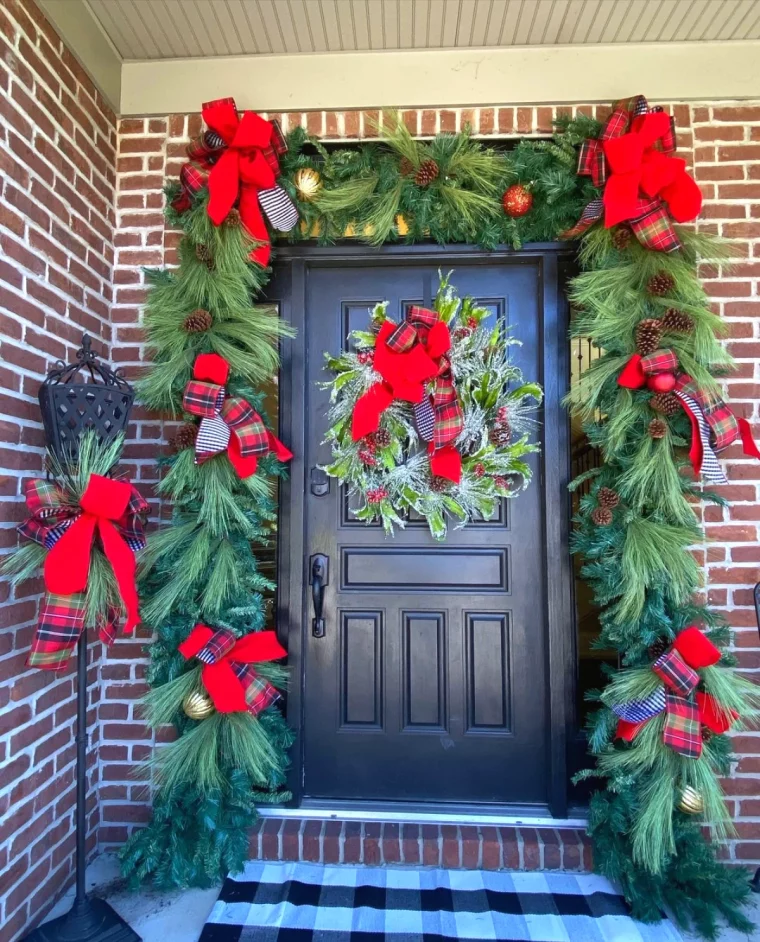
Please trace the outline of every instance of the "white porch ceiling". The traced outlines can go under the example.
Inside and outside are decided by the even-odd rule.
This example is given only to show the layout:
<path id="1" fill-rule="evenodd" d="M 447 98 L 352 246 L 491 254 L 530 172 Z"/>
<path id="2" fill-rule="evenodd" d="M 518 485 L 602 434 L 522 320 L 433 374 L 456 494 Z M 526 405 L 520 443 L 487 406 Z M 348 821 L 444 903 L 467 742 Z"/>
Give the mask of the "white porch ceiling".
<path id="1" fill-rule="evenodd" d="M 760 2 L 756 0 L 87 0 L 90 9 L 122 60 L 155 60 L 179 58 L 389 50 L 600 44 L 733 41 L 760 40 Z"/>

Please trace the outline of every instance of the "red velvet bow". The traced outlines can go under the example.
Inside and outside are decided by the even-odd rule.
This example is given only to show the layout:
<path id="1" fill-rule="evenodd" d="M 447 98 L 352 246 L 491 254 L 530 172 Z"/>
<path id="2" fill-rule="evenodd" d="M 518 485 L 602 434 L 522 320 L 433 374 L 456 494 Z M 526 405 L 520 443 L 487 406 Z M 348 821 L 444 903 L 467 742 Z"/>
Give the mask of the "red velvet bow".
<path id="1" fill-rule="evenodd" d="M 241 479 L 256 473 L 258 458 L 272 451 L 280 461 L 289 461 L 294 455 L 265 425 L 261 417 L 243 397 L 227 397 L 225 386 L 229 372 L 229 365 L 224 358 L 216 354 L 198 354 L 193 369 L 193 379 L 186 386 L 183 398 L 183 406 L 188 412 L 201 418 L 195 444 L 196 462 L 200 463 L 224 451 Z"/>
<path id="2" fill-rule="evenodd" d="M 609 228 L 621 222 L 639 218 L 646 209 L 649 199 L 658 198 L 664 201 L 673 219 L 682 223 L 692 220 L 699 214 L 702 203 L 702 194 L 695 181 L 686 171 L 685 160 L 671 156 L 675 149 L 670 116 L 662 111 L 650 111 L 633 117 L 628 132 L 603 141 L 604 153 L 611 171 L 604 190 L 605 226 Z"/>
<path id="3" fill-rule="evenodd" d="M 275 130 L 273 125 L 252 111 L 245 111 L 240 118 L 233 99 L 221 99 L 203 104 L 202 115 L 207 125 L 223 139 L 226 148 L 212 168 L 208 180 L 209 194 L 208 213 L 215 225 L 221 225 L 239 197 L 239 209 L 241 220 L 251 237 L 262 244 L 251 253 L 252 259 L 266 267 L 271 254 L 268 231 L 259 205 L 258 192 L 275 186 L 279 167 L 272 146 Z"/>
<path id="4" fill-rule="evenodd" d="M 696 217 L 701 209 L 702 196 L 697 184 L 685 171 L 685 161 L 673 157 L 676 142 L 672 118 L 658 108 L 651 111 L 643 95 L 619 102 L 605 122 L 598 138 L 585 140 L 580 149 L 577 174 L 591 177 L 593 184 L 603 190 L 602 198 L 593 199 L 584 209 L 578 223 L 562 234 L 563 238 L 578 238 L 603 217 L 606 228 L 627 220 L 639 242 L 652 251 L 673 252 L 681 247 L 672 220 L 684 222 Z"/>
<path id="5" fill-rule="evenodd" d="M 628 715 L 635 711 L 647 717 L 637 722 L 622 718 L 618 719 L 617 736 L 629 742 L 633 740 L 646 723 L 655 716 L 664 711 L 666 715 L 663 737 L 665 744 L 686 757 L 695 758 L 701 754 L 702 744 L 701 726 L 706 727 L 716 734 L 725 733 L 739 716 L 735 711 L 724 710 L 709 693 L 695 691 L 700 679 L 697 670 L 716 664 L 720 659 L 720 650 L 695 626 L 691 626 L 679 633 L 670 650 L 659 657 L 653 665 L 653 670 L 662 679 L 665 690 L 661 687 L 645 700 L 612 708 L 616 713 Z"/>
<path id="6" fill-rule="evenodd" d="M 435 378 L 437 387 L 432 402 L 442 401 L 434 407 L 434 439 L 429 448 L 432 474 L 459 483 L 461 476 L 461 457 L 452 443 L 461 429 L 461 410 L 453 386 L 450 364 L 446 356 L 452 344 L 449 328 L 435 311 L 412 307 L 406 319 L 400 326 L 386 319 L 377 334 L 373 364 L 383 381 L 372 386 L 356 403 L 352 418 L 352 439 L 357 441 L 378 430 L 382 414 L 395 399 L 419 405 L 428 396 L 427 384 Z M 446 422 L 446 410 L 450 411 L 450 419 Z"/>
<path id="7" fill-rule="evenodd" d="M 105 555 L 111 564 L 127 615 L 124 631 L 130 631 L 139 623 L 138 598 L 135 580 L 136 563 L 134 553 L 113 522 L 124 518 L 133 495 L 133 488 L 129 482 L 110 479 L 92 473 L 80 503 L 82 512 L 60 537 L 47 555 L 44 566 L 44 582 L 47 590 L 50 594 L 68 596 L 85 590 L 88 582 L 92 542 L 98 532 Z"/>
<path id="8" fill-rule="evenodd" d="M 246 711 L 256 713 L 274 701 L 268 691 L 273 689 L 269 683 L 261 680 L 249 666 L 256 663 L 275 660 L 286 656 L 287 652 L 278 642 L 274 631 L 253 632 L 237 640 L 219 647 L 214 654 L 213 642 L 217 635 L 229 633 L 219 632 L 203 624 L 198 624 L 178 649 L 186 659 L 203 654 L 205 648 L 209 655 L 203 658 L 202 681 L 217 710 L 222 713 Z"/>

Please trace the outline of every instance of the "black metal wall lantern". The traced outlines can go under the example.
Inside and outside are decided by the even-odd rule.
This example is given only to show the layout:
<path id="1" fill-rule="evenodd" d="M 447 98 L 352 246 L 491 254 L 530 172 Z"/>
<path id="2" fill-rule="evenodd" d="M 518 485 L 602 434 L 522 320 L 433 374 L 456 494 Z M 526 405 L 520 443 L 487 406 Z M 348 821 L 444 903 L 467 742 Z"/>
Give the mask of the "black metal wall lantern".
<path id="1" fill-rule="evenodd" d="M 91 347 L 91 338 L 85 334 L 75 363 L 67 365 L 58 360 L 40 387 L 39 398 L 47 444 L 63 466 L 77 461 L 81 438 L 88 430 L 96 430 L 100 443 L 108 443 L 126 429 L 135 393 L 126 380 L 100 360 Z M 141 942 L 140 938 L 106 901 L 86 895 L 86 849 L 87 659 L 87 633 L 85 629 L 80 635 L 77 646 L 77 722 L 75 739 L 77 748 L 76 861 L 75 900 L 68 913 L 41 926 L 25 937 L 24 942 Z M 83 368 L 89 372 L 90 382 L 76 382 Z"/>
<path id="2" fill-rule="evenodd" d="M 68 364 L 58 361 L 50 370 L 39 391 L 39 400 L 47 443 L 60 461 L 67 463 L 76 459 L 81 438 L 88 430 L 96 430 L 100 443 L 108 443 L 126 428 L 134 397 L 134 390 L 120 374 L 101 361 L 91 346 L 91 338 L 85 334 L 75 363 Z M 82 370 L 89 372 L 89 382 L 78 381 Z"/>

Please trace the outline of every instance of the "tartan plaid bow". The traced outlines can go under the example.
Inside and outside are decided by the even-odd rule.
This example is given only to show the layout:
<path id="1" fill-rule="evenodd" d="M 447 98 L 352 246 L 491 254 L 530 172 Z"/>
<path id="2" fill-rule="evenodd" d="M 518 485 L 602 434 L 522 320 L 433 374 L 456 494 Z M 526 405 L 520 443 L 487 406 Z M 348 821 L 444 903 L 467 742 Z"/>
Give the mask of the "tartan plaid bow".
<path id="1" fill-rule="evenodd" d="M 617 736 L 631 743 L 644 725 L 655 716 L 664 711 L 663 742 L 678 753 L 688 758 L 699 758 L 702 748 L 702 725 L 717 733 L 725 733 L 739 716 L 733 711 L 722 708 L 711 694 L 696 691 L 700 681 L 699 669 L 716 664 L 720 658 L 720 652 L 696 626 L 690 626 L 680 633 L 670 649 L 661 655 L 651 667 L 663 682 L 647 697 L 621 704 L 614 704 L 610 707 L 618 717 Z"/>
<path id="2" fill-rule="evenodd" d="M 209 129 L 201 139 L 192 142 L 188 148 L 189 163 L 184 165 L 180 173 L 181 192 L 171 205 L 180 213 L 190 208 L 193 196 L 207 185 L 209 190 L 208 213 L 215 225 L 221 225 L 238 199 L 241 220 L 251 238 L 260 244 L 251 252 L 251 259 L 264 266 L 269 263 L 271 252 L 269 236 L 262 212 L 266 214 L 273 226 L 283 231 L 289 231 L 298 221 L 297 209 L 287 193 L 275 183 L 280 172 L 278 157 L 287 151 L 287 145 L 277 122 L 266 121 L 254 112 L 246 111 L 239 115 L 233 97 L 203 103 L 202 115 Z"/>
<path id="3" fill-rule="evenodd" d="M 672 221 L 683 222 L 696 218 L 701 208 L 702 197 L 698 185 L 686 171 L 684 160 L 674 157 L 676 142 L 673 119 L 660 108 L 651 109 L 642 95 L 618 103 L 604 124 L 598 138 L 586 140 L 580 148 L 577 174 L 591 177 L 593 185 L 603 190 L 602 197 L 587 204 L 576 226 L 562 234 L 564 238 L 576 238 L 602 218 L 607 229 L 627 220 L 642 245 L 653 250 L 671 252 L 681 248 Z"/>
<path id="4" fill-rule="evenodd" d="M 455 388 L 450 361 L 446 355 L 451 347 L 450 331 L 437 312 L 411 305 L 405 318 L 398 326 L 391 320 L 384 321 L 377 335 L 373 365 L 382 378 L 357 401 L 352 418 L 352 437 L 355 442 L 378 429 L 382 413 L 397 399 L 415 404 L 415 414 L 418 418 L 423 411 L 431 414 L 432 428 L 428 433 L 424 421 L 418 421 L 422 438 L 429 441 L 431 473 L 458 483 L 461 477 L 461 457 L 453 445 L 463 428 L 463 413 Z"/>
<path id="5" fill-rule="evenodd" d="M 229 363 L 217 354 L 201 354 L 196 357 L 193 372 L 193 379 L 188 382 L 183 395 L 183 409 L 201 419 L 195 444 L 196 463 L 200 464 L 214 456 L 226 451 L 230 461 L 241 479 L 256 473 L 258 459 L 272 451 L 280 461 L 289 461 L 293 455 L 276 436 L 266 428 L 261 417 L 246 400 L 239 396 L 227 397 L 225 387 L 229 371 Z"/>
<path id="6" fill-rule="evenodd" d="M 92 474 L 78 506 L 73 504 L 58 484 L 40 479 L 28 480 L 25 485 L 25 500 L 31 516 L 18 527 L 18 532 L 49 550 L 44 567 L 45 595 L 41 604 L 38 624 L 27 661 L 29 666 L 50 670 L 63 670 L 85 625 L 86 609 L 86 593 L 92 545 L 97 531 L 104 554 L 111 564 L 127 614 L 124 630 L 131 631 L 139 621 L 137 592 L 134 579 L 135 565 L 134 552 L 145 546 L 142 517 L 148 510 L 148 504 L 129 482 L 108 479 Z M 100 639 L 108 645 L 114 640 L 119 612 L 111 607 L 98 622 Z"/>
<path id="7" fill-rule="evenodd" d="M 201 679 L 218 712 L 223 713 L 248 711 L 254 716 L 277 701 L 280 696 L 272 684 L 257 674 L 252 665 L 258 662 L 275 660 L 285 657 L 287 653 L 278 642 L 274 631 L 253 632 L 239 639 L 228 629 L 214 629 L 202 624 L 197 624 L 186 640 L 179 645 L 179 650 L 185 659 L 196 657 L 202 664 Z"/>
<path id="8" fill-rule="evenodd" d="M 746 419 L 735 416 L 730 407 L 718 396 L 701 389 L 688 374 L 678 372 L 678 359 L 671 349 L 660 349 L 646 356 L 634 354 L 628 362 L 618 378 L 619 385 L 634 389 L 644 387 L 649 377 L 659 374 L 671 374 L 673 378 L 673 391 L 681 403 L 691 423 L 692 433 L 689 456 L 695 474 L 715 483 L 727 483 L 727 479 L 715 454 L 741 438 L 744 454 L 760 459 L 760 453 L 752 437 L 751 427 Z"/>

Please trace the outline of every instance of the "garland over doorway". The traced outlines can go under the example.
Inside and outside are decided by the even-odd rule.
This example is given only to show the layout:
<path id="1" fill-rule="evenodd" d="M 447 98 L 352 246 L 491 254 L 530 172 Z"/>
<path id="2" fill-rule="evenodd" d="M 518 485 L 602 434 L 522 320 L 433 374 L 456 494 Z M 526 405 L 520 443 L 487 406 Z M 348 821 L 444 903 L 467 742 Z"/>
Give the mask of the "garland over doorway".
<path id="1" fill-rule="evenodd" d="M 152 272 L 146 326 L 157 358 L 141 389 L 145 404 L 185 418 L 161 489 L 175 504 L 174 524 L 151 539 L 143 566 L 144 617 L 159 637 L 151 649 L 149 720 L 175 723 L 180 739 L 157 751 L 158 790 L 151 824 L 134 834 L 122 853 L 125 872 L 135 882 L 152 875 L 161 886 L 202 885 L 243 864 L 257 800 L 281 801 L 289 735 L 272 700 L 282 674 L 275 644 L 244 644 L 249 660 L 235 660 L 241 642 L 264 630 L 263 580 L 248 546 L 267 537 L 274 508 L 267 500 L 267 474 L 277 473 L 285 453 L 266 431 L 255 389 L 277 368 L 274 344 L 284 327 L 264 311 L 250 308 L 248 296 L 267 283 L 270 233 L 261 212 L 291 240 L 334 241 L 349 232 L 368 242 L 474 242 L 486 247 L 577 236 L 582 273 L 571 284 L 574 335 L 588 337 L 603 351 L 573 391 L 571 405 L 604 461 L 574 484 L 591 481 L 577 520 L 575 547 L 602 614 L 600 644 L 620 657 L 589 721 L 589 740 L 599 784 L 589 811 L 596 869 L 620 882 L 637 918 L 652 921 L 669 905 L 679 920 L 712 938 L 719 914 L 741 929 L 750 927 L 740 908 L 749 891 L 744 871 L 723 867 L 701 826 L 707 821 L 719 837 L 731 830 L 718 780 L 729 773 L 730 730 L 754 718 L 758 691 L 733 670 L 729 630 L 696 596 L 702 575 L 688 548 L 704 539 L 693 509 L 701 499 L 720 501 L 701 481 L 721 478 L 717 451 L 739 437 L 756 454 L 747 427 L 720 399 L 716 377 L 732 366 L 697 275 L 697 259 L 726 253 L 714 240 L 678 226 L 698 213 L 700 194 L 674 151 L 673 120 L 638 97 L 619 104 L 604 124 L 583 116 L 562 119 L 552 141 L 522 141 L 510 152 L 494 152 L 462 133 L 418 142 L 394 119 L 380 141 L 329 151 L 298 128 L 283 143 L 275 126 L 249 114 L 240 119 L 229 99 L 203 108 L 209 131 L 191 146 L 181 181 L 168 186 L 168 220 L 183 229 L 178 272 Z M 203 355 L 222 357 L 230 372 L 215 385 L 248 405 L 263 449 L 254 474 L 240 475 L 233 445 L 205 451 L 195 416 L 217 417 L 218 398 L 188 394 Z M 244 686 L 240 712 L 227 712 L 206 682 L 208 667 L 225 662 Z M 291 229 L 295 205 L 301 222 Z"/>

